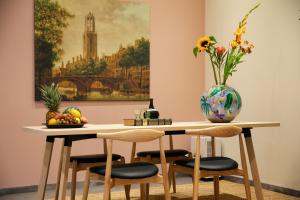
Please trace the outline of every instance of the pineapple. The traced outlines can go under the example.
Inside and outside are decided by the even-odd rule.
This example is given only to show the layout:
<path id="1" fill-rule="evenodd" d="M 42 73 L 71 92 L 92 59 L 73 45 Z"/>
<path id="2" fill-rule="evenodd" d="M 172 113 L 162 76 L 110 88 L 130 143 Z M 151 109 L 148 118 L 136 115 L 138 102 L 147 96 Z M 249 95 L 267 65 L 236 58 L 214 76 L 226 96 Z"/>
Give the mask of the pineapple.
<path id="1" fill-rule="evenodd" d="M 58 111 L 62 98 L 60 93 L 56 84 L 52 83 L 50 86 L 44 85 L 42 85 L 40 89 L 42 98 L 43 102 L 44 100 L 44 104 L 48 109 L 48 111 L 46 115 L 46 124 L 52 118 L 53 118 L 57 115 Z"/>

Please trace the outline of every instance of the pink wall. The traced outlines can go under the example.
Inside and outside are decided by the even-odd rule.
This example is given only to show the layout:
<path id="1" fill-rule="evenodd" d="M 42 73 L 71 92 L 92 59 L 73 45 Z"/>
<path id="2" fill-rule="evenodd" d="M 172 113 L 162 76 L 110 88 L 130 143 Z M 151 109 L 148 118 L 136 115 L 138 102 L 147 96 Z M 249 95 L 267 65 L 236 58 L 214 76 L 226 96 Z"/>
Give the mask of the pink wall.
<path id="1" fill-rule="evenodd" d="M 14 187 L 38 184 L 45 138 L 36 134 L 31 134 L 23 131 L 22 127 L 28 125 L 39 125 L 43 122 L 46 111 L 42 104 L 34 101 L 34 88 L 33 26 L 33 0 L 22 1 L 11 0 L 9 1 L 0 1 L 0 89 L 1 93 L 0 104 L 0 122 L 1 126 L 0 137 L 0 188 Z M 195 59 L 192 54 L 192 48 L 199 36 L 204 34 L 204 0 L 191 0 L 187 1 L 177 0 L 146 0 L 151 6 L 151 95 L 155 100 L 155 104 L 163 117 L 172 117 L 174 121 L 192 121 L 201 120 L 199 104 L 199 97 L 203 90 L 204 81 L 203 58 Z M 123 118 L 132 117 L 134 110 L 146 107 L 148 102 L 74 102 L 62 104 L 62 107 L 70 105 L 77 105 L 89 119 L 91 123 L 120 123 Z M 102 146 L 101 142 L 93 140 L 75 143 L 72 152 L 74 154 L 98 152 Z M 60 143 L 55 145 L 49 180 L 52 184 L 55 180 Z M 182 136 L 175 139 L 177 147 L 189 148 L 189 139 Z M 129 156 L 130 145 L 126 143 L 121 143 L 114 150 L 120 153 L 126 152 Z M 149 149 L 153 145 L 149 145 L 143 148 Z"/>

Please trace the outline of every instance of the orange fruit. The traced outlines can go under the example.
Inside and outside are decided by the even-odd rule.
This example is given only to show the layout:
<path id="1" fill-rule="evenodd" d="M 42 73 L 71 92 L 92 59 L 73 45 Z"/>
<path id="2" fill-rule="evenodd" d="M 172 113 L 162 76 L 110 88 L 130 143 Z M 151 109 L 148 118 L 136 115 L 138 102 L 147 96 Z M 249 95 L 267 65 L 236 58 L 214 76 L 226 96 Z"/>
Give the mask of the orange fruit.
<path id="1" fill-rule="evenodd" d="M 48 125 L 56 125 L 57 123 L 56 119 L 55 118 L 51 118 L 48 122 Z"/>

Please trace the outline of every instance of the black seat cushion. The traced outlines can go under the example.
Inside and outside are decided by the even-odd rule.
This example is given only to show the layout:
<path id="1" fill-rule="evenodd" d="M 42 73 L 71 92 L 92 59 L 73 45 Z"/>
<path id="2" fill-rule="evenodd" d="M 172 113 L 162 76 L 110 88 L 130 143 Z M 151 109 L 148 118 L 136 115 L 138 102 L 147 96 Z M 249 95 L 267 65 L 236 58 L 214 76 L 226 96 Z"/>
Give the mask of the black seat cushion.
<path id="1" fill-rule="evenodd" d="M 112 178 L 127 179 L 140 179 L 150 177 L 155 175 L 158 173 L 158 169 L 156 165 L 149 163 L 141 162 L 138 162 L 134 163 L 128 163 L 120 165 L 113 165 L 112 167 L 111 176 Z M 90 172 L 98 174 L 104 176 L 105 176 L 105 166 L 94 167 L 90 168 Z"/>
<path id="2" fill-rule="evenodd" d="M 189 152 L 187 150 L 179 149 L 176 149 L 172 150 L 165 150 L 165 156 L 167 157 L 171 157 L 184 156 L 188 154 Z M 143 152 L 139 152 L 138 151 L 137 156 L 141 157 L 145 157 L 150 156 L 155 158 L 159 158 L 160 156 L 160 151 L 141 151 Z"/>
<path id="3" fill-rule="evenodd" d="M 216 171 L 229 170 L 235 169 L 238 168 L 238 164 L 235 160 L 225 157 L 208 157 L 206 158 L 201 158 L 200 163 L 200 170 Z M 176 164 L 182 166 L 184 166 L 190 168 L 194 168 L 194 159 L 190 159 L 188 160 L 179 160 L 175 161 Z"/>
<path id="4" fill-rule="evenodd" d="M 70 158 L 70 162 L 74 161 L 75 160 L 79 163 L 93 163 L 102 162 L 106 162 L 107 156 L 106 154 L 95 154 L 93 155 L 88 155 L 72 156 Z M 112 160 L 115 161 L 120 159 L 121 157 L 121 155 L 116 154 L 112 154 Z"/>

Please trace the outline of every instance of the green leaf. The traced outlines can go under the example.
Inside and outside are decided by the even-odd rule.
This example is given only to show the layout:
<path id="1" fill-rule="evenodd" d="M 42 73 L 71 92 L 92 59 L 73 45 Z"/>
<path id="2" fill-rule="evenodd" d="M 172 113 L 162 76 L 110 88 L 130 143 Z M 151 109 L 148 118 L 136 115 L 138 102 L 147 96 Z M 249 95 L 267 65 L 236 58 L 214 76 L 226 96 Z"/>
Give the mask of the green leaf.
<path id="1" fill-rule="evenodd" d="M 214 65 L 218 66 L 218 62 L 214 61 L 213 60 Z"/>
<path id="2" fill-rule="evenodd" d="M 194 47 L 193 49 L 193 53 L 196 58 L 199 51 L 198 47 Z"/>
<path id="3" fill-rule="evenodd" d="M 226 51 L 223 55 L 221 59 L 223 60 L 228 54 L 228 51 Z"/>
<path id="4" fill-rule="evenodd" d="M 209 36 L 209 39 L 216 43 L 217 43 L 217 41 L 214 36 Z"/>

